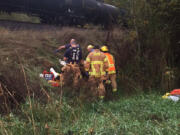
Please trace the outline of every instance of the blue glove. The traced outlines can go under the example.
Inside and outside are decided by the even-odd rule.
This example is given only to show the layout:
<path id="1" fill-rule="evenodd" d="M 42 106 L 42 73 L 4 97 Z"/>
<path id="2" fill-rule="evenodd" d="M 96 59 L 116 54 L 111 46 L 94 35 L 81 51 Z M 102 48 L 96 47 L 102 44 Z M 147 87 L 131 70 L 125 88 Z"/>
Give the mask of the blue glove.
<path id="1" fill-rule="evenodd" d="M 59 49 L 55 49 L 57 50 L 54 50 L 55 55 L 58 51 L 59 53 Z"/>
<path id="2" fill-rule="evenodd" d="M 85 72 L 85 74 L 88 78 L 89 75 L 89 72 Z"/>

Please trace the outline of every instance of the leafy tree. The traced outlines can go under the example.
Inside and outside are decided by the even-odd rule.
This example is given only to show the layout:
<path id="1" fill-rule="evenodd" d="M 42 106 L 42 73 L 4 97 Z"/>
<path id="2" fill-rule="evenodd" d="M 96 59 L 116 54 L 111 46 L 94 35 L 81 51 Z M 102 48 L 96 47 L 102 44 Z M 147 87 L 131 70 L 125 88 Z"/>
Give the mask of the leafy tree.
<path id="1" fill-rule="evenodd" d="M 136 51 L 137 57 L 137 62 L 139 66 L 135 68 L 138 73 L 145 77 L 141 77 L 144 78 L 154 80 L 153 87 L 155 87 L 162 83 L 163 78 L 162 75 L 169 66 L 171 71 L 180 66 L 180 41 L 178 35 L 180 35 L 180 0 L 105 0 L 105 2 L 112 4 L 122 9 L 122 8 L 126 10 L 126 20 L 128 25 L 128 29 L 134 32 L 137 37 L 137 53 Z M 180 70 L 178 69 L 179 74 L 180 77 Z M 176 80 L 178 80 L 178 74 Z"/>

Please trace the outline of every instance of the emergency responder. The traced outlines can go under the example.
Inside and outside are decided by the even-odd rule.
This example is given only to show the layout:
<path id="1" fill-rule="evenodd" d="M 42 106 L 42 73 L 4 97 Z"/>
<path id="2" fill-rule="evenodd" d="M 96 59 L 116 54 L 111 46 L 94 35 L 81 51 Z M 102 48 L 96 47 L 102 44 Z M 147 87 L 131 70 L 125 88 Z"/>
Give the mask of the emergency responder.
<path id="1" fill-rule="evenodd" d="M 100 99 L 103 99 L 105 95 L 105 88 L 103 84 L 104 79 L 106 74 L 106 70 L 108 70 L 108 62 L 106 57 L 100 50 L 98 45 L 97 45 L 95 46 L 94 47 L 94 51 L 89 54 L 86 59 L 85 64 L 85 69 L 88 73 L 89 71 L 89 80 L 88 80 L 91 85 L 91 91 L 92 91 L 94 95 L 98 95 Z M 93 91 L 95 90 L 97 89 L 97 91 Z"/>
<path id="2" fill-rule="evenodd" d="M 106 81 L 110 80 L 111 86 L 112 84 L 113 92 L 115 92 L 117 91 L 116 74 L 115 61 L 113 55 L 109 53 L 109 50 L 107 46 L 102 46 L 101 49 L 101 51 L 105 54 L 108 61 L 108 76 L 107 74 L 108 80 Z"/>
<path id="3" fill-rule="evenodd" d="M 89 45 L 88 44 L 87 49 L 89 53 L 92 52 L 93 52 L 94 48 L 94 46 L 93 45 Z"/>
<path id="4" fill-rule="evenodd" d="M 67 65 L 63 67 L 62 72 L 63 70 L 68 72 L 71 73 L 69 72 L 70 70 L 73 77 L 73 83 L 75 87 L 78 85 L 78 82 L 81 77 L 81 73 L 80 66 L 82 59 L 82 51 L 80 47 L 76 42 L 77 41 L 73 41 L 72 43 L 71 41 L 71 47 L 65 51 L 64 57 L 64 61 L 66 61 Z"/>
<path id="5" fill-rule="evenodd" d="M 70 63 L 75 64 L 73 63 L 79 64 L 82 60 L 82 51 L 80 47 L 81 46 L 77 44 L 76 41 L 72 41 L 74 42 L 71 42 L 71 47 L 65 51 L 64 57 L 64 61 L 65 59 L 66 63 Z"/>
<path id="6" fill-rule="evenodd" d="M 66 45 L 59 46 L 59 48 L 54 51 L 56 53 L 60 51 L 62 49 L 66 49 L 66 50 L 70 48 L 72 43 L 72 42 L 76 42 L 76 40 L 75 39 L 71 39 L 69 44 L 64 44 Z"/>

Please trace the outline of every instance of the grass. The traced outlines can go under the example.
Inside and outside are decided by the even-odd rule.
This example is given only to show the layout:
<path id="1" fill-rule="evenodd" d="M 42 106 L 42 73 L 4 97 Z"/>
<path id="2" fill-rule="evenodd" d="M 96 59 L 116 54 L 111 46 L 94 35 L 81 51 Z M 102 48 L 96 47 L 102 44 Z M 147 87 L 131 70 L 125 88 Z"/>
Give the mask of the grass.
<path id="1" fill-rule="evenodd" d="M 42 31 L 36 30 L 20 30 L 12 31 L 4 28 L 0 28 L 0 76 L 6 76 L 14 91 L 16 90 L 14 94 L 18 92 L 21 94 L 25 93 L 28 88 L 33 89 L 35 94 L 31 94 L 31 98 L 25 96 L 26 100 L 20 104 L 19 108 L 11 111 L 13 112 L 0 116 L 0 134 L 5 135 L 35 135 L 33 134 L 42 135 L 110 135 L 142 135 L 146 134 L 153 135 L 159 134 L 174 135 L 179 134 L 180 130 L 180 104 L 167 100 L 163 100 L 160 93 L 145 94 L 141 93 L 132 96 L 133 90 L 141 91 L 133 78 L 130 78 L 131 74 L 128 76 L 124 73 L 129 72 L 129 68 L 122 69 L 118 68 L 121 72 L 117 75 L 119 76 L 118 81 L 120 92 L 117 92 L 116 99 L 104 102 L 98 101 L 93 101 L 89 102 L 85 100 L 73 95 L 70 87 L 69 90 L 63 88 L 63 97 L 59 88 L 53 88 L 48 85 L 46 81 L 39 79 L 39 75 L 44 69 L 49 70 L 50 67 L 54 67 L 58 72 L 60 68 L 58 62 L 58 58 L 63 58 L 63 52 L 56 55 L 53 52 L 59 45 L 67 43 L 72 38 L 76 38 L 82 47 L 84 54 L 84 59 L 87 53 L 86 47 L 89 43 L 96 44 L 96 43 L 103 44 L 106 39 L 106 31 L 95 29 L 89 29 L 65 28 L 54 30 L 50 30 L 50 29 Z M 112 50 L 115 54 L 124 54 L 121 52 L 131 52 L 125 49 L 129 46 L 124 42 L 118 43 L 126 37 L 128 41 L 129 35 L 122 31 L 123 30 L 115 30 L 113 39 L 110 43 Z M 19 77 L 15 69 L 19 67 L 21 71 L 21 64 L 26 74 L 28 87 L 19 83 L 24 83 L 24 76 Z M 118 67 L 121 67 L 122 60 L 118 58 L 130 59 L 128 57 L 116 55 Z M 127 64 L 133 69 L 132 63 L 126 63 L 125 68 Z M 130 92 L 132 95 L 127 96 Z M 48 97 L 47 101 L 44 97 Z M 118 48 L 119 45 L 122 49 Z"/>
<path id="2" fill-rule="evenodd" d="M 13 113 L 1 118 L 1 131 L 0 129 L 1 134 L 11 134 L 16 135 L 33 134 L 33 128 L 31 120 L 31 112 L 33 113 L 35 125 L 35 130 L 37 135 L 42 135 L 46 134 L 55 135 L 73 134 L 78 135 L 84 134 L 105 135 L 142 135 L 146 134 L 153 135 L 178 135 L 180 130 L 180 106 L 179 102 L 175 103 L 171 101 L 167 100 L 163 100 L 159 94 L 153 93 L 155 94 L 142 94 L 130 97 L 120 96 L 118 100 L 114 101 L 110 101 L 102 102 L 101 101 L 89 103 L 83 103 L 82 101 L 69 99 L 64 97 L 62 104 L 59 101 L 59 96 L 55 96 L 52 101 L 45 105 L 36 101 L 32 99 L 32 108 L 29 108 L 29 102 L 24 103 L 21 107 L 21 111 Z"/>
<path id="3" fill-rule="evenodd" d="M 38 17 L 29 16 L 25 14 L 21 13 L 13 13 L 9 14 L 1 12 L 0 13 L 0 20 L 11 20 L 15 21 L 28 22 L 36 23 L 40 23 L 40 21 Z"/>

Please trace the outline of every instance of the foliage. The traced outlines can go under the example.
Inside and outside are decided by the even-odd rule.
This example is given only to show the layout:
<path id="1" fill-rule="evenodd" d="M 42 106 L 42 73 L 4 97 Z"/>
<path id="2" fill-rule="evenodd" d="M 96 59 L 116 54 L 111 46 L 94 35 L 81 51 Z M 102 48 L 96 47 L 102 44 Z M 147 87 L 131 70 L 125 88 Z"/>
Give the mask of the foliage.
<path id="1" fill-rule="evenodd" d="M 179 18 L 180 14 L 180 2 L 177 0 L 119 0 L 105 0 L 105 1 L 115 5 L 122 9 L 126 9 L 126 14 L 125 19 L 128 25 L 128 28 L 136 33 L 137 42 L 133 44 L 137 47 L 136 54 L 136 59 L 134 59 L 135 62 L 134 71 L 137 74 L 136 77 L 139 76 L 139 82 L 141 86 L 145 83 L 144 87 L 146 88 L 150 87 L 151 88 L 155 88 L 159 87 L 161 89 L 166 90 L 175 88 L 179 86 L 179 74 L 180 70 L 178 68 L 180 64 L 179 59 L 179 37 L 177 36 L 180 32 Z M 174 78 L 169 79 L 171 82 L 164 81 L 168 79 L 163 75 L 168 69 L 175 73 Z M 173 85 L 165 86 L 168 83 L 172 83 L 173 81 Z"/>
<path id="2" fill-rule="evenodd" d="M 180 122 L 179 117 L 180 112 L 179 107 L 179 102 L 175 103 L 168 100 L 163 100 L 158 92 L 152 94 L 152 90 L 160 91 L 162 90 L 167 91 L 179 86 L 179 78 L 180 72 L 178 68 L 180 64 L 179 59 L 180 49 L 178 44 L 179 40 L 179 1 L 177 0 L 107 0 L 105 1 L 122 8 L 126 11 L 125 20 L 128 24 L 126 28 L 120 27 L 114 29 L 109 36 L 108 42 L 105 41 L 108 36 L 107 31 L 98 28 L 90 29 L 66 28 L 58 29 L 45 27 L 46 30 L 24 30 L 18 30 L 14 31 L 2 28 L 0 30 L 0 51 L 1 55 L 0 60 L 1 64 L 0 71 L 0 77 L 6 76 L 8 86 L 14 91 L 13 94 L 17 94 L 17 89 L 25 93 L 32 87 L 32 95 L 24 96 L 22 104 L 18 105 L 19 108 L 0 118 L 0 134 L 16 134 L 20 135 L 29 134 L 57 134 L 61 135 L 82 134 L 142 134 L 165 134 L 170 135 L 179 133 Z M 57 55 L 52 52 L 61 44 L 68 43 L 70 38 L 76 38 L 82 47 L 84 54 L 84 59 L 87 54 L 86 47 L 89 44 L 102 44 L 107 43 L 111 52 L 115 56 L 116 62 L 118 81 L 118 88 L 117 99 L 110 101 L 102 102 L 100 101 L 86 102 L 80 98 L 80 93 L 73 95 L 71 89 L 65 92 L 63 97 L 60 89 L 56 89 L 49 86 L 45 81 L 39 80 L 38 74 L 45 69 L 48 70 L 52 66 L 59 72 L 58 57 L 62 57 L 62 53 Z M 18 71 L 10 69 L 20 68 L 23 66 L 28 82 L 28 87 L 14 82 L 20 82 L 24 83 L 25 76 L 17 75 Z M 7 106 L 3 102 L 1 106 Z M 0 84 L 4 83 L 1 78 Z M 137 95 L 130 95 L 135 92 Z M 26 21 L 26 16 L 22 15 Z M 8 74 L 10 70 L 12 74 Z M 143 95 L 142 91 L 146 91 Z M 14 96 L 17 101 L 19 99 Z"/>

